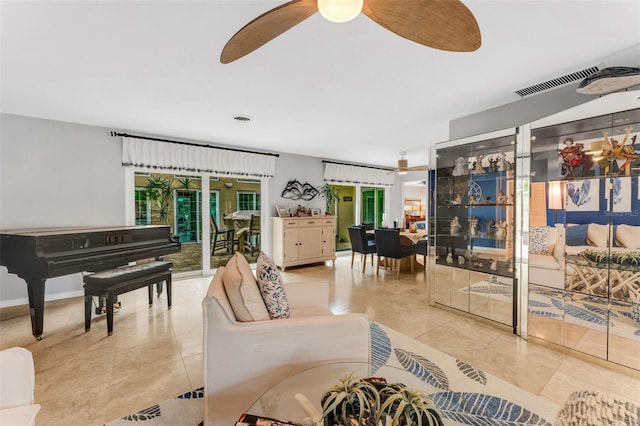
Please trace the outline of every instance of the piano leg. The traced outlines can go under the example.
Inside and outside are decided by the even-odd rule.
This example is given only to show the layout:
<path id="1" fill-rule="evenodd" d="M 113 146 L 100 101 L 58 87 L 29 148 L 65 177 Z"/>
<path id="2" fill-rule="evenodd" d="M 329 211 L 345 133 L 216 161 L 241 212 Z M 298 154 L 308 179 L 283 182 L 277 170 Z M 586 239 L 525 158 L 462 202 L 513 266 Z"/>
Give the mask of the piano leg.
<path id="1" fill-rule="evenodd" d="M 43 328 L 44 307 L 45 291 L 45 284 L 46 278 L 35 278 L 33 279 L 25 279 L 28 289 L 28 294 L 30 310 L 30 314 L 32 329 L 32 333 L 37 340 L 42 340 Z"/>

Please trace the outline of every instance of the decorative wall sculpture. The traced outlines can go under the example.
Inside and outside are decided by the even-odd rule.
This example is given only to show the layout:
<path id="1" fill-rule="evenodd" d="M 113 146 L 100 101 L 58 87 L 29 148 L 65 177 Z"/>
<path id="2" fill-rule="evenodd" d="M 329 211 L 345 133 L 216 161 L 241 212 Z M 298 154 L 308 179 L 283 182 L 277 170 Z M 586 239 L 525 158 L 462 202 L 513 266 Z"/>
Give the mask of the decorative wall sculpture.
<path id="1" fill-rule="evenodd" d="M 319 195 L 319 191 L 315 187 L 308 183 L 302 183 L 294 179 L 289 181 L 286 186 L 282 192 L 281 197 L 294 200 L 310 200 L 314 198 Z"/>

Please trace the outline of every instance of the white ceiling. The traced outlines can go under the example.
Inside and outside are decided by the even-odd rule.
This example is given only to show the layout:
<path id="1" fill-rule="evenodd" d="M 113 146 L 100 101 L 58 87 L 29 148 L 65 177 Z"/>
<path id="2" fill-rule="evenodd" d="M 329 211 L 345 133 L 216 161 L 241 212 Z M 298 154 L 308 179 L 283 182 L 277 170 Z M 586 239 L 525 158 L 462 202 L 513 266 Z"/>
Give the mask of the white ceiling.
<path id="1" fill-rule="evenodd" d="M 246 57 L 225 66 L 218 59 L 225 42 L 247 22 L 285 1 L 1 1 L 1 71 L 0 100 L 1 112 L 108 127 L 112 129 L 265 150 L 285 152 L 360 163 L 394 166 L 400 151 L 408 151 L 409 166 L 425 164 L 428 145 L 448 139 L 448 121 L 520 99 L 512 91 L 601 63 L 605 58 L 630 49 L 639 54 L 623 63 L 604 63 L 608 66 L 640 66 L 640 44 L 640 1 L 511 1 L 465 0 L 478 21 L 482 35 L 482 47 L 474 53 L 453 53 L 434 50 L 400 38 L 362 15 L 347 24 L 332 24 L 317 14 Z M 238 114 L 251 116 L 251 123 L 239 123 L 232 119 Z"/>

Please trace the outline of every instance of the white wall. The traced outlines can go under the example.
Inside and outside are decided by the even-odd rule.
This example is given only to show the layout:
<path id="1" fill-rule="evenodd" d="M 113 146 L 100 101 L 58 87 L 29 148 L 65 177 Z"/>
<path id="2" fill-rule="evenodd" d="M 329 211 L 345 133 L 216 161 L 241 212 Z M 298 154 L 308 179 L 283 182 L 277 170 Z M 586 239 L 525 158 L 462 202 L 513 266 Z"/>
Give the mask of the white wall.
<path id="1" fill-rule="evenodd" d="M 69 226 L 98 226 L 121 225 L 124 220 L 124 175 L 121 165 L 121 144 L 118 139 L 110 137 L 108 130 L 102 128 L 6 114 L 0 114 L 0 229 Z M 12 300 L 18 299 L 27 300 L 27 287 L 23 280 L 2 267 L 0 271 L 0 306 L 10 305 Z M 74 275 L 47 280 L 45 294 L 77 292 L 83 287 L 80 273 Z"/>
<path id="2" fill-rule="evenodd" d="M 323 198 L 317 197 L 310 201 L 300 200 L 294 200 L 281 197 L 282 192 L 290 180 L 297 180 L 303 184 L 308 183 L 317 188 L 324 184 L 324 165 L 321 159 L 314 157 L 280 153 L 280 157 L 276 161 L 276 169 L 275 176 L 269 181 L 269 198 L 271 205 L 265 213 L 267 216 L 276 217 L 277 213 L 275 207 L 277 205 L 293 208 L 300 204 L 310 208 L 321 208 L 324 213 L 325 208 L 325 203 Z"/>

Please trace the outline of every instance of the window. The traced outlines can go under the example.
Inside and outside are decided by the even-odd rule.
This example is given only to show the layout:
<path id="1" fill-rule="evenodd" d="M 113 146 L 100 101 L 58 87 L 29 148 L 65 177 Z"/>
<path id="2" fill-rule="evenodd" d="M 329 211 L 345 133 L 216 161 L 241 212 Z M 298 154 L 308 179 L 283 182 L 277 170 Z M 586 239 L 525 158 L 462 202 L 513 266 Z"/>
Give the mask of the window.
<path id="1" fill-rule="evenodd" d="M 151 224 L 151 207 L 147 190 L 144 188 L 135 188 L 135 225 L 147 225 Z"/>
<path id="2" fill-rule="evenodd" d="M 237 194 L 237 210 L 260 210 L 260 192 L 242 192 L 238 191 Z"/>

